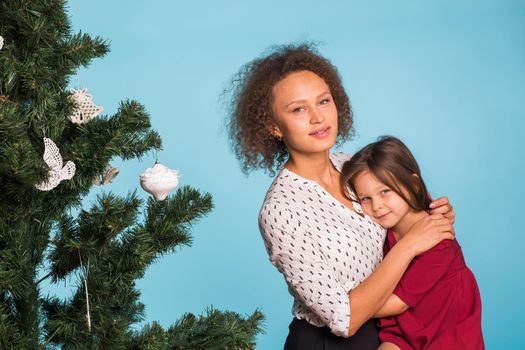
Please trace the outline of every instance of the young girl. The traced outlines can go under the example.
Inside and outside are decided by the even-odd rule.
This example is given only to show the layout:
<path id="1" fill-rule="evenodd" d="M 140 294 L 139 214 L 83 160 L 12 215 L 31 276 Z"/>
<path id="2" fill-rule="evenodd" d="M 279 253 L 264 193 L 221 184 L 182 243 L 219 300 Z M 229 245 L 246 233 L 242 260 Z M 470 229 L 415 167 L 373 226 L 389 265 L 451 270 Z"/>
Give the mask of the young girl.
<path id="1" fill-rule="evenodd" d="M 381 349 L 412 349 L 459 350 L 484 349 L 481 325 L 481 302 L 478 287 L 474 276 L 465 264 L 464 258 L 460 247 L 456 240 L 444 240 L 433 248 L 417 257 L 413 260 L 386 303 L 376 311 L 375 317 L 379 317 Z M 343 166 L 342 177 L 344 185 L 349 185 L 365 213 L 388 230 L 384 248 L 385 255 L 410 229 L 418 221 L 428 216 L 428 210 L 431 198 L 422 179 L 418 165 L 408 148 L 399 140 L 393 137 L 383 137 L 377 142 L 370 144 L 358 152 Z"/>

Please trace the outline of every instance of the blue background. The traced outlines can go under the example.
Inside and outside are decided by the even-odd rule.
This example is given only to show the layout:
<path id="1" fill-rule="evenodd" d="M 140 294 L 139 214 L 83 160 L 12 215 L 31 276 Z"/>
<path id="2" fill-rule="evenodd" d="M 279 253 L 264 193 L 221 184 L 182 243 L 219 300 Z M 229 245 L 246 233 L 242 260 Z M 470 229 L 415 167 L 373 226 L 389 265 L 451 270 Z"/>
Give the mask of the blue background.
<path id="1" fill-rule="evenodd" d="M 112 52 L 81 71 L 71 82 L 89 88 L 96 103 L 104 106 L 107 114 L 116 112 L 120 99 L 133 98 L 145 104 L 165 144 L 158 156 L 162 163 L 183 173 L 182 182 L 212 193 L 217 208 L 194 228 L 194 245 L 159 260 L 139 283 L 148 321 L 158 320 L 167 327 L 185 312 L 201 313 L 208 305 L 247 314 L 259 307 L 266 315 L 266 334 L 258 338 L 258 349 L 269 350 L 282 348 L 290 318 L 291 300 L 282 277 L 269 262 L 257 226 L 257 213 L 271 178 L 260 171 L 245 177 L 229 149 L 223 126 L 224 114 L 219 97 L 232 75 L 244 64 L 274 44 L 303 40 L 323 41 L 320 51 L 338 67 L 354 108 L 356 137 L 340 149 L 352 153 L 378 136 L 391 133 L 405 140 L 419 161 L 432 194 L 449 196 L 457 213 L 456 231 L 468 263 L 477 277 L 483 300 L 483 326 L 488 349 L 517 349 L 522 340 L 525 287 L 521 247 L 525 168 L 524 116 L 525 86 L 525 1 L 276 1 L 175 1 L 71 0 L 70 13 L 75 29 L 110 39 Z M 139 187 L 138 175 L 154 163 L 155 153 L 139 162 L 113 162 L 121 171 L 114 184 L 95 188 L 85 202 L 87 205 L 98 191 L 109 190 L 122 195 Z M 67 293 L 68 284 L 55 286 L 57 293 Z"/>

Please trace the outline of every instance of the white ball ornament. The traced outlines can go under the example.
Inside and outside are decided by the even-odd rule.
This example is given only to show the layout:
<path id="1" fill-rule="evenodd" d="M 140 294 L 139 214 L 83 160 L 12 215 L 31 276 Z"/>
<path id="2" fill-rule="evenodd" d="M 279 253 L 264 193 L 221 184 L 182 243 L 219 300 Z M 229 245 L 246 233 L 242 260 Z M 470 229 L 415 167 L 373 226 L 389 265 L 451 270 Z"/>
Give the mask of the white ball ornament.
<path id="1" fill-rule="evenodd" d="M 180 176 L 181 176 L 177 170 L 173 170 L 163 165 L 157 160 L 154 166 L 145 170 L 140 176 L 140 184 L 143 189 L 153 195 L 156 199 L 160 201 L 164 200 L 173 189 L 177 187 Z"/>
<path id="2" fill-rule="evenodd" d="M 73 89 L 70 92 L 70 97 L 73 101 L 75 103 L 76 107 L 73 112 L 69 117 L 72 122 L 76 124 L 83 124 L 88 122 L 99 115 L 103 111 L 103 107 L 95 105 L 92 95 L 88 91 L 87 89 L 81 89 L 77 90 Z"/>
<path id="3" fill-rule="evenodd" d="M 4 44 L 4 40 L 2 36 L 0 36 L 0 51 L 2 49 Z"/>

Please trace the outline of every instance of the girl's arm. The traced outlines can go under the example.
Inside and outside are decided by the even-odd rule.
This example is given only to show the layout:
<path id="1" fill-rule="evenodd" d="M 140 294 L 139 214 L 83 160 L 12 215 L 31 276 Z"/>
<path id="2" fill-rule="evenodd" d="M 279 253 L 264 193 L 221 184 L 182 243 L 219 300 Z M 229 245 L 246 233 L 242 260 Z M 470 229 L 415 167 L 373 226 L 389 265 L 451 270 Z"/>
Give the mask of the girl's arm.
<path id="1" fill-rule="evenodd" d="M 366 278 L 360 285 L 351 290 L 349 294 L 351 315 L 349 325 L 349 336 L 352 336 L 361 326 L 365 322 L 373 316 L 388 299 L 411 261 L 414 257 L 430 249 L 444 239 L 454 239 L 453 228 L 450 221 L 439 214 L 433 214 L 417 222 L 409 232 L 391 249 L 382 262 L 371 275 Z"/>
<path id="2" fill-rule="evenodd" d="M 404 302 L 395 294 L 391 294 L 385 304 L 378 310 L 376 312 L 372 317 L 376 318 L 386 317 L 398 315 L 408 310 L 409 306 Z"/>

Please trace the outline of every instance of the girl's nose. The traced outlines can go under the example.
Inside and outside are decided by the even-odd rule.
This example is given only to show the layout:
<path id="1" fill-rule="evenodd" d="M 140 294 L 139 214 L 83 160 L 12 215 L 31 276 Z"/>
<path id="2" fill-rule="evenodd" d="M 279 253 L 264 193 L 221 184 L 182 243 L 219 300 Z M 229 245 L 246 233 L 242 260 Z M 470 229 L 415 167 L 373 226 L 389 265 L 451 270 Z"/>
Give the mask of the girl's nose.
<path id="1" fill-rule="evenodd" d="M 372 207 L 374 211 L 375 211 L 379 210 L 383 208 L 383 205 L 381 200 L 375 200 L 374 202 L 373 200 Z"/>

